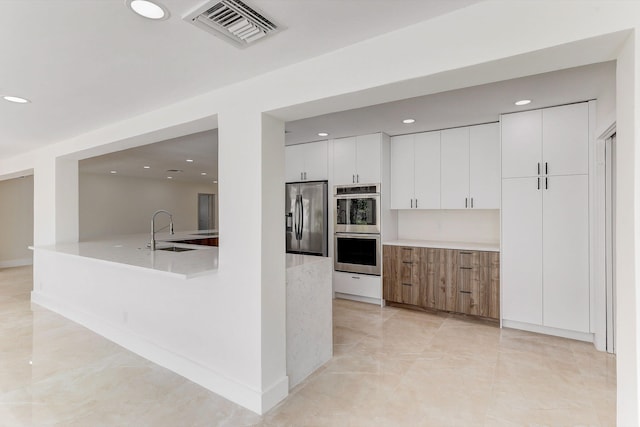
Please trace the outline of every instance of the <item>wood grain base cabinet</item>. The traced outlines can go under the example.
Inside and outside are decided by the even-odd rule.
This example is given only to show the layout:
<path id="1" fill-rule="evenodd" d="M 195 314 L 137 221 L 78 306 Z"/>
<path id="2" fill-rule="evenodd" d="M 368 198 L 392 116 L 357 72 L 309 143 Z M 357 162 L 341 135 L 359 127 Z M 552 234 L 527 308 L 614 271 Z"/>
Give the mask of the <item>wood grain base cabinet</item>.
<path id="1" fill-rule="evenodd" d="M 383 297 L 388 302 L 410 305 L 422 308 L 453 312 L 495 319 L 499 319 L 500 269 L 498 252 L 470 251 L 447 249 L 385 245 L 383 249 Z"/>

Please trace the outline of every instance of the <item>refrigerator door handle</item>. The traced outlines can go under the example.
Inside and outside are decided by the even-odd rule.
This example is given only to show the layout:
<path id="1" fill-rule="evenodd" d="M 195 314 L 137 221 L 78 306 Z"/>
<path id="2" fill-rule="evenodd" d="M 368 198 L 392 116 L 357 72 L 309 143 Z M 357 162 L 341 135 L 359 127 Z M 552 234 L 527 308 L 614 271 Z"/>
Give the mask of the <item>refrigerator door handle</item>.
<path id="1" fill-rule="evenodd" d="M 298 195 L 296 195 L 296 199 L 295 200 L 293 218 L 295 239 L 299 241 L 298 222 Z"/>
<path id="2" fill-rule="evenodd" d="M 302 200 L 302 196 L 300 199 L 300 228 L 299 226 L 300 232 L 300 240 L 302 240 L 303 231 L 304 227 L 304 209 Z"/>

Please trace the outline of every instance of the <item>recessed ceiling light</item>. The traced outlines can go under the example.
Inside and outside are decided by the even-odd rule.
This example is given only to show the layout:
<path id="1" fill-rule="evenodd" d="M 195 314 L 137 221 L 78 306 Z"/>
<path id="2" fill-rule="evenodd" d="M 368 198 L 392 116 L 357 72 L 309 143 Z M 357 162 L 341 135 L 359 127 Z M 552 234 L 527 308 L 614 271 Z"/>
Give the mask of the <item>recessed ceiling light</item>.
<path id="1" fill-rule="evenodd" d="M 28 99 L 20 97 L 15 96 L 11 96 L 7 95 L 8 96 L 3 96 L 3 99 L 10 102 L 16 103 L 20 103 L 22 104 L 31 102 Z"/>
<path id="2" fill-rule="evenodd" d="M 528 99 L 524 99 L 515 102 L 515 105 L 520 106 L 526 105 L 532 102 Z"/>
<path id="3" fill-rule="evenodd" d="M 114 170 L 111 170 L 110 172 L 111 174 L 115 174 L 118 172 Z"/>
<path id="4" fill-rule="evenodd" d="M 205 172 L 201 172 L 202 177 L 203 176 L 207 175 L 207 173 Z"/>
<path id="5" fill-rule="evenodd" d="M 169 13 L 167 9 L 163 6 L 155 2 L 147 0 L 127 0 L 128 6 L 137 14 L 143 17 L 154 20 L 161 20 L 169 18 Z"/>
<path id="6" fill-rule="evenodd" d="M 192 159 L 186 159 L 186 163 L 187 162 L 191 163 L 195 161 Z"/>
<path id="7" fill-rule="evenodd" d="M 150 166 L 143 166 L 144 169 L 150 169 Z"/>
<path id="8" fill-rule="evenodd" d="M 402 123 L 407 124 L 411 124 L 415 123 L 416 120 L 414 119 L 408 118 L 410 119 L 406 119 L 402 120 Z"/>
<path id="9" fill-rule="evenodd" d="M 219 182 L 216 180 L 214 180 L 213 183 L 216 184 Z"/>
<path id="10" fill-rule="evenodd" d="M 173 179 L 173 177 L 171 176 L 167 176 L 167 179 Z"/>
<path id="11" fill-rule="evenodd" d="M 329 135 L 329 133 L 325 132 L 320 132 L 316 135 L 323 137 L 325 137 Z"/>

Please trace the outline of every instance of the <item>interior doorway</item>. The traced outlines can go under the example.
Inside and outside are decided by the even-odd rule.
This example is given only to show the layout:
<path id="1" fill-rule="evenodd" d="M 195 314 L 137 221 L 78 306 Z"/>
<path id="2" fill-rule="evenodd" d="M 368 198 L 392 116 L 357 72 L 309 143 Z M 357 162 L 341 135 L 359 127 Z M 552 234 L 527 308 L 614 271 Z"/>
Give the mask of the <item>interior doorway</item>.
<path id="1" fill-rule="evenodd" d="M 215 223 L 215 194 L 203 193 L 198 193 L 198 230 L 213 230 L 216 228 Z"/>
<path id="2" fill-rule="evenodd" d="M 616 233 L 615 220 L 615 213 L 616 199 L 615 190 L 616 186 L 615 177 L 616 134 L 614 133 L 605 140 L 605 237 L 606 263 L 605 267 L 606 281 L 606 351 L 610 353 L 615 353 L 616 343 L 616 300 L 615 253 L 615 237 Z"/>

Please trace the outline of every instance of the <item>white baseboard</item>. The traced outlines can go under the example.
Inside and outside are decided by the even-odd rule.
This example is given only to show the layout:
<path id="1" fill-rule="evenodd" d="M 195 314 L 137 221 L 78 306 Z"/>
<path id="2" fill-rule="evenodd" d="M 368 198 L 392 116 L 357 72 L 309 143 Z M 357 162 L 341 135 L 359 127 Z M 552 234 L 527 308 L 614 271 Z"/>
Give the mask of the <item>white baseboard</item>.
<path id="1" fill-rule="evenodd" d="M 3 261 L 0 261 L 0 268 L 6 268 L 17 267 L 22 266 L 33 265 L 33 259 L 31 258 L 22 258 L 24 259 L 19 259 Z"/>
<path id="2" fill-rule="evenodd" d="M 378 305 L 382 305 L 382 301 L 380 298 L 376 298 L 366 297 L 358 295 L 354 295 L 345 293 L 335 292 L 334 294 L 336 299 L 337 298 L 351 300 L 361 302 Z"/>
<path id="3" fill-rule="evenodd" d="M 200 385 L 260 415 L 268 411 L 288 395 L 288 377 L 284 376 L 263 392 L 252 387 L 238 382 L 195 361 L 161 347 L 136 334 L 97 317 L 90 313 L 84 312 L 63 302 L 37 291 L 31 291 L 31 302 L 63 316 L 118 344 L 123 347 Z"/>
<path id="4" fill-rule="evenodd" d="M 594 334 L 561 329 L 539 325 L 530 324 L 521 322 L 503 319 L 502 322 L 502 327 L 523 330 L 543 334 L 583 341 L 593 343 L 594 341 Z"/>

